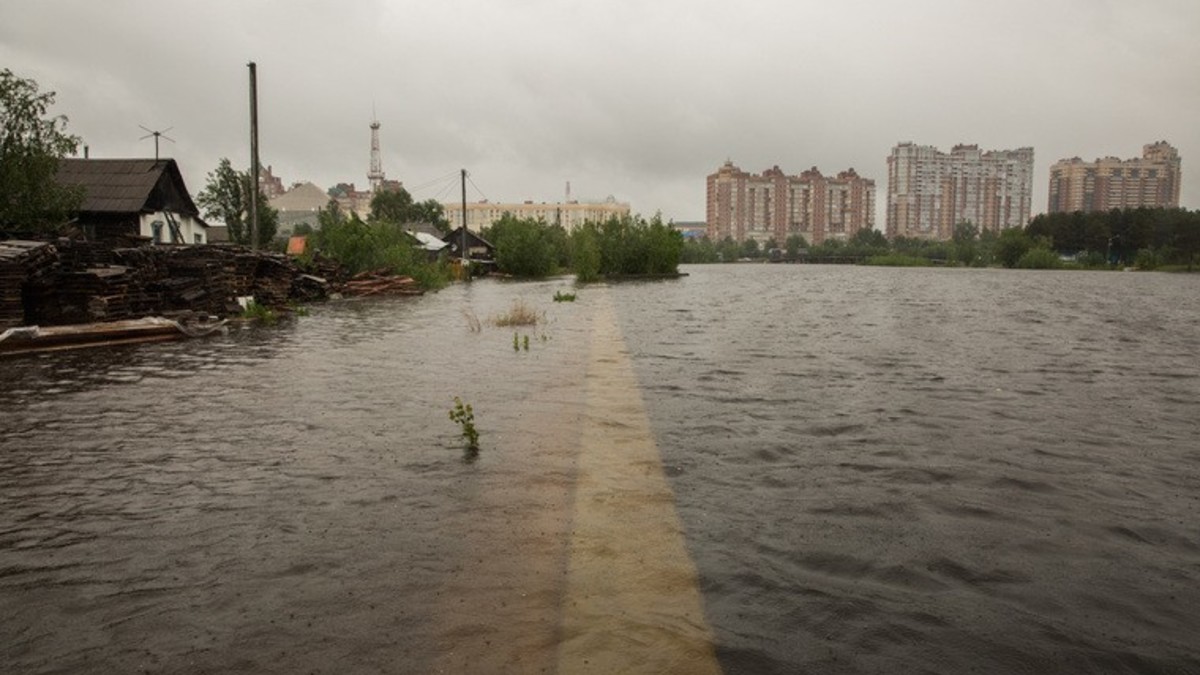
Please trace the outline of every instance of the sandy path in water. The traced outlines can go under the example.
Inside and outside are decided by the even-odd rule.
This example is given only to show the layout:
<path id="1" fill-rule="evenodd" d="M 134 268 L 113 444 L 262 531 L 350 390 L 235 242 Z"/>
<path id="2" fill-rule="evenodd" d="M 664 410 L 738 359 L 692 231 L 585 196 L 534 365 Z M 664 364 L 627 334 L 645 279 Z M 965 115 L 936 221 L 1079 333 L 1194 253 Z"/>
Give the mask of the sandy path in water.
<path id="1" fill-rule="evenodd" d="M 464 542 L 461 567 L 441 591 L 436 672 L 459 673 L 719 673 L 692 562 L 684 545 L 683 532 L 607 289 L 593 286 L 585 295 L 591 339 L 588 349 L 579 349 L 545 389 L 520 400 L 497 433 L 505 474 L 480 483 L 474 508 L 480 513 L 477 524 Z"/>

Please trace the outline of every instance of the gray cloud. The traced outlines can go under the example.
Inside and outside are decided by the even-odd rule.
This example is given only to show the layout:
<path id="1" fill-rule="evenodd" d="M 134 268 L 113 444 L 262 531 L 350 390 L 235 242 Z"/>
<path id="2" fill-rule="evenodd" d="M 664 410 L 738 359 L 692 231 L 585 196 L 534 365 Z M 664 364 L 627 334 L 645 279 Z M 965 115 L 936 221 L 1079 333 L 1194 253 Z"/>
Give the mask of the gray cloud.
<path id="1" fill-rule="evenodd" d="M 851 167 L 877 180 L 881 225 L 886 182 L 886 155 L 898 140 L 948 147 L 962 141 L 996 149 L 1030 145 L 1036 149 L 1035 212 L 1044 208 L 1048 166 L 1060 157 L 1136 156 L 1144 143 L 1166 138 L 1184 157 L 1183 205 L 1200 207 L 1200 174 L 1187 169 L 1200 154 L 1197 124 L 1200 5 L 1191 0 L 1154 0 L 1136 3 L 1083 0 L 1013 0 L 1003 3 L 968 3 L 945 0 L 815 2 L 597 1 L 481 0 L 441 3 L 234 2 L 10 0 L 0 8 L 0 63 L 58 93 L 58 109 L 98 156 L 144 156 L 154 151 L 138 125 L 174 129 L 163 152 L 179 159 L 194 192 L 222 156 L 248 164 L 247 61 L 259 63 L 262 158 L 288 181 L 365 183 L 372 109 L 383 125 L 384 167 L 388 175 L 415 187 L 464 167 L 492 200 L 557 200 L 569 179 L 576 196 L 628 200 L 638 212 L 685 220 L 704 219 L 704 177 L 727 158 L 754 172 L 777 164 L 792 173 L 814 166 L 829 174 Z"/>

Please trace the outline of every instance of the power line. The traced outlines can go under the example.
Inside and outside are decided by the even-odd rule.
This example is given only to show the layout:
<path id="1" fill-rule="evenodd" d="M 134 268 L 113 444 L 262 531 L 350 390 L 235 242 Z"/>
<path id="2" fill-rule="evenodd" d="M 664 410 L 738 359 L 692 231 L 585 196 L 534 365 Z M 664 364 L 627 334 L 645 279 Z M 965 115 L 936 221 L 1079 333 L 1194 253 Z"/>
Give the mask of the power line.
<path id="1" fill-rule="evenodd" d="M 451 183 L 458 178 L 458 172 L 455 171 L 415 186 L 409 189 L 410 193 L 414 193 L 434 187 L 440 186 L 444 183 Z"/>
<path id="2" fill-rule="evenodd" d="M 473 181 L 469 173 L 467 175 L 467 181 L 483 199 L 485 201 L 490 201 L 487 196 L 483 193 Z"/>

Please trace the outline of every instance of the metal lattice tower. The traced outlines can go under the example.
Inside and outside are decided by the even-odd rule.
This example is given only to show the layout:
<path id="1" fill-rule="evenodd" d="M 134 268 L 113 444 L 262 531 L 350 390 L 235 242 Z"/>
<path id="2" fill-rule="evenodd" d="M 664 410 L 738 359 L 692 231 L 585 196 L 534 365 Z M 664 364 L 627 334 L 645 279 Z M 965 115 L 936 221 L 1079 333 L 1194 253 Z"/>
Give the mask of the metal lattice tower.
<path id="1" fill-rule="evenodd" d="M 385 176 L 382 167 L 379 136 L 380 123 L 374 119 L 370 125 L 371 133 L 371 139 L 370 162 L 368 177 L 372 192 L 377 192 L 382 186 Z"/>

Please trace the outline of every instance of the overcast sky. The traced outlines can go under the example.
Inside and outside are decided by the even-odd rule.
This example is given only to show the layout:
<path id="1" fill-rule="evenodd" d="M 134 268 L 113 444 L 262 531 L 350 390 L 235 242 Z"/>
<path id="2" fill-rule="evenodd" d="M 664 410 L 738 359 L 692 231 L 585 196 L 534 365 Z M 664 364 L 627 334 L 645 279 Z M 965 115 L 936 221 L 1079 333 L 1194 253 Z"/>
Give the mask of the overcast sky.
<path id="1" fill-rule="evenodd" d="M 903 0 L 722 0 L 438 0 L 427 2 L 44 0 L 0 0 L 0 65 L 58 94 L 55 108 L 98 157 L 153 157 L 153 144 L 138 125 L 169 132 L 161 154 L 177 158 L 194 195 L 223 156 L 249 166 L 248 61 L 258 63 L 261 159 L 289 184 L 307 179 L 325 188 L 339 181 L 367 185 L 371 115 L 382 124 L 383 169 L 421 198 L 458 199 L 457 184 L 441 179 L 465 167 L 473 176 L 468 199 L 559 201 L 569 179 L 574 198 L 627 200 L 635 212 L 683 221 L 705 218 L 705 177 L 727 159 L 754 173 L 777 164 L 791 175 L 813 166 L 829 175 L 851 167 L 877 183 L 877 227 L 883 229 L 887 155 L 898 141 L 949 147 L 973 142 L 985 149 L 1035 148 L 1034 213 L 1045 211 L 1049 165 L 1065 157 L 1140 156 L 1142 144 L 1167 139 L 1183 156 L 1182 206 L 1200 208 L 1200 114 L 1200 3 L 1196 0 Z"/>

